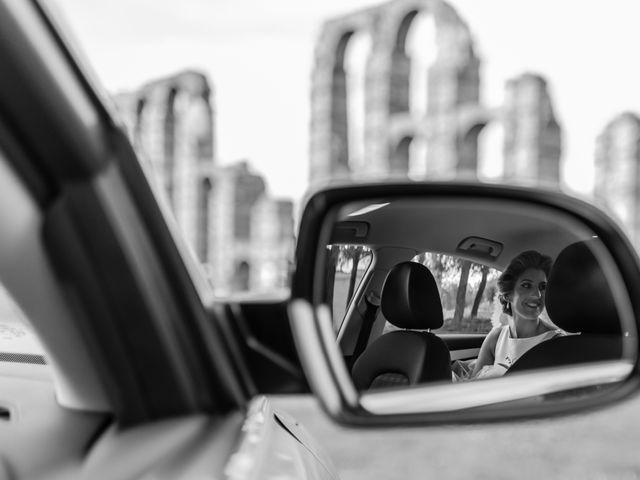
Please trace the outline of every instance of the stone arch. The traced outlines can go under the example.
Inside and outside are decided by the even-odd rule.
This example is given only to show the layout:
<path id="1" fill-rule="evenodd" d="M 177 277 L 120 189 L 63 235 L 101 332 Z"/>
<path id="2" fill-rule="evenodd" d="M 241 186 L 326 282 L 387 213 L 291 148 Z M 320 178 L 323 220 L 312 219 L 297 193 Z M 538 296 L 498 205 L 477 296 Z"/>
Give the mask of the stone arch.
<path id="1" fill-rule="evenodd" d="M 561 128 L 553 116 L 547 122 L 542 130 L 541 141 L 541 150 L 538 177 L 541 182 L 558 183 L 560 176 L 560 160 L 562 149 L 562 143 Z"/>
<path id="2" fill-rule="evenodd" d="M 135 147 L 139 149 L 142 145 L 142 141 L 143 121 L 143 116 L 145 112 L 146 104 L 147 102 L 145 97 L 142 96 L 137 99 L 135 109 L 135 118 L 133 130 L 133 143 Z"/>
<path id="3" fill-rule="evenodd" d="M 429 108 L 429 74 L 436 60 L 437 47 L 436 36 L 436 26 L 433 13 L 422 9 L 413 19 L 405 43 L 405 49 L 410 60 L 409 93 L 409 110 L 415 118 L 424 118 Z"/>
<path id="4" fill-rule="evenodd" d="M 213 118 L 209 95 L 210 91 L 207 78 L 200 72 L 187 70 L 149 83 L 142 88 L 141 96 L 145 101 L 139 122 L 141 126 L 141 145 L 149 159 L 151 168 L 156 172 L 158 181 L 164 190 L 167 201 L 172 209 L 178 225 L 182 228 L 186 238 L 194 247 L 198 253 L 204 252 L 204 241 L 200 242 L 200 237 L 205 234 L 201 228 L 202 224 L 197 213 L 202 201 L 200 180 L 210 172 L 214 165 L 213 150 Z"/>
<path id="5" fill-rule="evenodd" d="M 335 159 L 333 163 L 338 172 L 343 174 L 349 172 L 349 128 L 348 113 L 347 90 L 347 77 L 345 67 L 345 60 L 348 44 L 354 33 L 353 31 L 347 31 L 340 38 L 336 47 L 331 82 L 331 114 L 331 132 L 330 141 L 332 156 Z"/>
<path id="6" fill-rule="evenodd" d="M 638 209 L 638 179 L 639 175 L 637 166 L 640 162 L 640 116 L 632 112 L 626 111 L 617 115 L 609 121 L 598 137 L 597 142 L 595 169 L 594 195 L 600 205 L 605 205 L 620 223 L 636 247 L 640 249 L 640 209 Z"/>
<path id="7" fill-rule="evenodd" d="M 364 163 L 365 157 L 365 131 L 366 109 L 366 77 L 367 63 L 371 48 L 371 35 L 365 30 L 356 30 L 350 35 L 343 54 L 343 64 L 345 72 L 347 132 L 347 159 L 350 172 L 359 170 Z"/>
<path id="8" fill-rule="evenodd" d="M 429 155 L 428 150 L 429 146 L 425 138 L 417 132 L 412 141 L 410 146 L 409 159 L 409 168 L 408 173 L 409 177 L 415 180 L 424 180 L 427 176 L 428 167 L 427 160 Z"/>
<path id="9" fill-rule="evenodd" d="M 234 291 L 245 291 L 249 290 L 250 285 L 251 273 L 251 268 L 249 263 L 245 260 L 240 260 L 236 265 L 234 275 Z"/>
<path id="10" fill-rule="evenodd" d="M 455 119 L 458 109 L 465 105 L 479 103 L 479 62 L 475 54 L 470 31 L 454 9 L 442 0 L 395 0 L 381 5 L 333 19 L 325 23 L 316 48 L 316 56 L 312 82 L 311 157 L 310 179 L 312 183 L 347 175 L 355 178 L 385 175 L 390 171 L 391 153 L 395 151 L 394 123 L 412 121 L 414 134 L 429 146 L 425 150 L 430 157 L 425 160 L 434 170 L 449 175 L 455 175 L 458 164 L 458 131 Z M 365 164 L 350 169 L 347 156 L 349 142 L 348 125 L 345 109 L 346 93 L 344 78 L 344 52 L 354 32 L 364 30 L 371 35 L 371 52 L 367 63 L 366 82 Z M 410 111 L 410 82 L 411 60 L 406 52 L 407 41 L 412 25 L 418 15 L 428 15 L 433 19 L 436 53 L 431 66 L 425 76 L 428 83 L 427 106 L 419 116 Z"/>
<path id="11" fill-rule="evenodd" d="M 458 163 L 456 169 L 459 176 L 470 177 L 477 178 L 478 154 L 478 141 L 480 134 L 486 125 L 486 122 L 481 122 L 473 125 L 465 131 L 461 132 L 458 141 Z"/>
<path id="12" fill-rule="evenodd" d="M 204 177 L 199 180 L 198 185 L 197 213 L 198 217 L 197 220 L 198 224 L 196 228 L 197 235 L 196 240 L 196 253 L 199 259 L 204 263 L 208 258 L 209 242 L 210 202 L 209 204 L 212 191 L 212 183 L 210 178 Z"/>
<path id="13" fill-rule="evenodd" d="M 481 176 L 479 170 L 481 160 L 484 137 L 485 132 L 491 131 L 493 126 L 501 124 L 496 110 L 483 108 L 478 105 L 461 108 L 458 115 L 458 122 L 457 153 L 456 175 L 463 177 L 477 179 Z"/>
<path id="14" fill-rule="evenodd" d="M 429 14 L 433 23 L 435 47 L 435 54 L 428 64 L 426 84 L 426 99 L 422 115 L 414 115 L 415 121 L 422 130 L 420 135 L 425 139 L 426 149 L 426 168 L 427 176 L 448 178 L 461 175 L 468 176 L 470 172 L 470 166 L 475 164 L 473 142 L 475 131 L 462 143 L 458 123 L 453 119 L 469 108 L 477 108 L 479 104 L 479 61 L 475 55 L 473 43 L 469 29 L 451 6 L 443 2 L 422 2 L 421 15 Z"/>
<path id="15" fill-rule="evenodd" d="M 355 31 L 349 30 L 342 34 L 336 46 L 335 53 L 334 66 L 334 70 L 337 69 L 344 70 L 344 65 L 347 47 L 350 40 Z"/>
<path id="16" fill-rule="evenodd" d="M 434 15 L 430 8 L 415 8 L 410 10 L 403 16 L 398 25 L 393 49 L 391 53 L 390 82 L 390 102 L 389 109 L 391 114 L 402 112 L 419 112 L 424 115 L 426 108 L 416 108 L 414 102 L 416 75 L 416 69 L 423 67 L 427 69 L 427 65 L 421 65 L 419 61 L 419 55 L 426 56 L 425 54 L 428 50 L 437 49 L 437 45 L 423 44 L 419 45 L 412 44 L 419 40 L 426 40 L 418 36 L 418 40 L 414 38 L 418 30 L 424 30 L 427 26 L 424 20 L 428 19 L 432 20 L 435 27 Z M 418 88 L 423 88 L 427 93 L 429 81 L 425 71 L 423 82 Z M 428 99 L 424 98 L 425 107 Z"/>
<path id="17" fill-rule="evenodd" d="M 401 51 L 406 53 L 406 44 L 409 32 L 414 19 L 416 18 L 420 10 L 414 9 L 406 13 L 402 19 L 399 26 L 397 30 L 396 40 L 395 44 L 394 51 Z"/>
<path id="18" fill-rule="evenodd" d="M 559 164 L 562 145 L 560 128 L 555 118 L 548 86 L 546 79 L 537 73 L 526 72 L 510 79 L 506 82 L 503 109 L 503 116 L 505 132 L 505 148 L 504 177 L 528 184 L 542 183 L 548 186 L 559 186 Z"/>
<path id="19" fill-rule="evenodd" d="M 390 154 L 389 173 L 393 176 L 407 176 L 409 171 L 409 167 L 411 147 L 413 141 L 413 137 L 408 135 L 401 138 L 399 142 L 395 146 Z"/>
<path id="20" fill-rule="evenodd" d="M 420 11 L 417 10 L 411 10 L 404 16 L 400 22 L 392 49 L 390 62 L 389 97 L 389 112 L 392 114 L 404 112 L 408 112 L 410 105 L 410 86 L 411 60 L 407 52 L 406 44 L 409 31 L 414 20 Z"/>
<path id="21" fill-rule="evenodd" d="M 203 122 L 206 127 L 197 140 L 197 144 L 198 158 L 201 162 L 206 161 L 215 160 L 214 129 L 215 131 L 213 110 L 210 100 L 211 91 L 207 85 L 198 97 L 199 100 L 203 106 L 204 104 L 206 120 Z"/>
<path id="22" fill-rule="evenodd" d="M 345 63 L 352 37 L 365 33 L 371 38 L 369 22 L 374 19 L 368 15 L 358 15 L 350 19 L 338 19 L 334 22 L 330 20 L 324 24 L 315 47 L 311 94 L 310 168 L 309 173 L 311 182 L 324 182 L 333 178 L 350 176 L 352 169 L 349 163 L 350 131 L 347 113 L 347 76 L 345 70 Z"/>
<path id="23" fill-rule="evenodd" d="M 479 134 L 477 143 L 478 161 L 477 170 L 479 180 L 494 180 L 502 178 L 504 167 L 504 149 L 505 135 L 503 121 L 499 118 L 492 118 L 486 124 Z"/>
<path id="24" fill-rule="evenodd" d="M 176 129 L 177 125 L 175 108 L 176 98 L 178 91 L 177 86 L 171 86 L 168 92 L 165 105 L 165 114 L 163 124 L 163 170 L 165 182 L 165 186 L 169 202 L 173 203 L 174 192 L 175 151 Z"/>

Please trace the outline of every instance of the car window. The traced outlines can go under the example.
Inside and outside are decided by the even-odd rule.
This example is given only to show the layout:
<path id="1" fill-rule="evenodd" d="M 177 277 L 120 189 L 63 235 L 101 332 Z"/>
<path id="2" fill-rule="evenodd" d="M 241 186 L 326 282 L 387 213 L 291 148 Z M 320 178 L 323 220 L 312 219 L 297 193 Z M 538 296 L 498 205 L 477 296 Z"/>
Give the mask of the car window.
<path id="1" fill-rule="evenodd" d="M 42 364 L 46 363 L 43 349 L 34 332 L 29 325 L 26 318 L 21 310 L 4 287 L 0 284 L 0 362 L 14 362 L 23 363 Z"/>
<path id="2" fill-rule="evenodd" d="M 506 323 L 506 318 L 503 313 L 497 297 L 497 280 L 501 272 L 493 268 L 458 257 L 432 252 L 424 252 L 414 257 L 412 261 L 425 265 L 434 276 L 440 295 L 443 311 L 444 323 L 442 327 L 434 332 L 439 333 L 454 333 L 458 334 L 487 333 L 494 327 Z M 395 326 L 387 322 L 385 326 L 384 332 L 396 330 Z"/>
<path id="3" fill-rule="evenodd" d="M 325 304 L 331 305 L 334 330 L 337 332 L 346 314 L 348 308 L 365 274 L 372 262 L 373 256 L 371 249 L 365 246 L 342 244 L 327 245 L 328 250 L 326 276 L 327 280 Z"/>

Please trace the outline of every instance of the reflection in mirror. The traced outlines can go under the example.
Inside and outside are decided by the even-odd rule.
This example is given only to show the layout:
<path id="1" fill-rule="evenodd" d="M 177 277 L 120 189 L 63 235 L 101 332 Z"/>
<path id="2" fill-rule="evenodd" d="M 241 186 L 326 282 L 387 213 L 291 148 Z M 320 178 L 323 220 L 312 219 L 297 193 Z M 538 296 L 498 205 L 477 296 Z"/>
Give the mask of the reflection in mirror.
<path id="1" fill-rule="evenodd" d="M 320 302 L 329 307 L 338 348 L 356 389 L 369 392 L 416 385 L 468 383 L 477 380 L 513 376 L 518 372 L 614 360 L 635 361 L 637 334 L 627 293 L 616 265 L 594 232 L 571 216 L 550 208 L 514 201 L 477 198 L 378 198 L 346 204 L 337 210 L 327 230 L 332 233 L 323 253 L 326 283 L 319 288 Z"/>

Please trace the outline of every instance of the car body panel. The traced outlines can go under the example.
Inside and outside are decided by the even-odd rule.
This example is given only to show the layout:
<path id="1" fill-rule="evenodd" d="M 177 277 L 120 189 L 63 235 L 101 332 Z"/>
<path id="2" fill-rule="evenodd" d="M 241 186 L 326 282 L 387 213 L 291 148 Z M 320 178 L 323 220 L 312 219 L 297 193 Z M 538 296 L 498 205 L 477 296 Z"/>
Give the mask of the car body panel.
<path id="1" fill-rule="evenodd" d="M 222 416 L 197 415 L 154 422 L 132 428 L 122 429 L 114 426 L 108 414 L 69 410 L 57 404 L 49 366 L 0 362 L 0 411 L 5 412 L 0 419 L 0 474 L 3 469 L 19 478 L 58 479 L 66 478 L 101 479 L 128 479 L 153 474 L 161 478 L 196 478 L 214 473 L 220 477 L 224 475 L 237 480 L 269 477 L 317 480 L 335 480 L 339 477 L 331 461 L 320 445 L 295 419 L 283 412 L 276 412 L 266 397 L 256 397 L 245 412 L 238 411 Z"/>
<path id="2" fill-rule="evenodd" d="M 97 434 L 111 420 L 108 414 L 77 411 L 62 407 L 57 400 L 52 380 L 52 372 L 50 366 L 24 364 L 8 362 L 0 362 L 0 410 L 7 411 L 0 419 L 0 465 L 4 462 L 5 468 L 20 478 L 33 478 L 51 470 L 52 466 L 64 461 L 80 459 Z"/>
<path id="3" fill-rule="evenodd" d="M 242 429 L 242 436 L 239 443 L 239 447 L 231 457 L 224 472 L 231 478 L 236 479 L 271 478 L 317 480 L 334 480 L 339 477 L 327 455 L 323 454 L 316 443 L 299 423 L 284 413 L 274 411 L 268 399 L 261 396 L 254 399 L 250 405 Z"/>
<path id="4" fill-rule="evenodd" d="M 289 396 L 272 400 L 277 408 L 286 409 L 306 424 L 308 430 L 324 441 L 326 448 L 343 478 L 364 479 L 377 478 L 381 479 L 468 478 L 486 480 L 515 478 L 527 480 L 548 479 L 624 479 L 637 477 L 640 466 L 637 451 L 640 426 L 640 398 L 635 395 L 625 400 L 596 410 L 536 420 L 495 422 L 488 424 L 382 428 L 346 428 L 327 418 L 316 399 L 311 397 Z"/>

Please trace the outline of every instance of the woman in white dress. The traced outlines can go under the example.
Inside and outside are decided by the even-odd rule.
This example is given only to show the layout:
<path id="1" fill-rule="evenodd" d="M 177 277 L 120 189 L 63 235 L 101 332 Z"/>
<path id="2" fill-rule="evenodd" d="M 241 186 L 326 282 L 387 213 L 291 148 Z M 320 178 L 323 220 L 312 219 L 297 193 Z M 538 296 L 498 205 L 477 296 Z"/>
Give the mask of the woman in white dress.
<path id="1" fill-rule="evenodd" d="M 547 280 L 552 264 L 551 258 L 536 251 L 524 251 L 513 259 L 498 280 L 499 298 L 503 310 L 509 317 L 508 325 L 495 328 L 487 335 L 481 347 L 471 378 L 489 378 L 503 375 L 510 366 L 530 348 L 548 339 L 565 334 L 564 332 L 545 322 L 540 318 L 545 306 L 545 295 Z"/>

